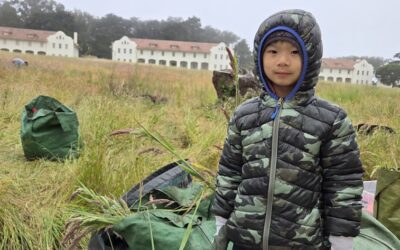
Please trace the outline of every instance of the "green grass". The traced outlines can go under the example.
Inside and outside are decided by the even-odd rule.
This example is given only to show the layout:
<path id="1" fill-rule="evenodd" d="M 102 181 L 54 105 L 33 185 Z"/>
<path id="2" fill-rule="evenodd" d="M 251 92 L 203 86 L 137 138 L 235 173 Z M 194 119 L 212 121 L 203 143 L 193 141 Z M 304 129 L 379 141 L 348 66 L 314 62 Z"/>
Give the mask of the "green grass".
<path id="1" fill-rule="evenodd" d="M 179 158 L 144 134 L 137 121 L 151 132 L 161 136 L 172 145 L 176 154 L 190 160 L 199 171 L 208 170 L 215 173 L 226 131 L 227 120 L 219 105 L 212 85 L 210 72 L 118 63 L 102 60 L 76 59 L 23 55 L 29 62 L 29 67 L 17 69 L 9 63 L 15 55 L 0 52 L 0 241 L 0 249 L 63 249 L 62 237 L 65 233 L 66 212 L 70 207 L 70 197 L 81 183 L 101 196 L 118 197 L 156 169 Z M 345 108 L 354 124 L 365 123 L 387 125 L 398 131 L 395 135 L 379 132 L 370 136 L 358 135 L 362 160 L 367 173 L 365 178 L 369 179 L 374 167 L 398 167 L 400 162 L 400 90 L 339 84 L 320 83 L 317 91 L 320 96 L 336 103 Z M 21 113 L 25 104 L 38 95 L 49 95 L 75 110 L 78 115 L 81 133 L 85 146 L 81 157 L 76 160 L 58 163 L 41 160 L 28 162 L 24 158 L 19 135 Z M 112 131 L 131 127 L 132 133 L 122 135 L 110 136 Z M 87 237 L 80 242 L 83 249 L 87 243 Z M 150 100 L 149 95 L 156 98 L 156 104 Z"/>

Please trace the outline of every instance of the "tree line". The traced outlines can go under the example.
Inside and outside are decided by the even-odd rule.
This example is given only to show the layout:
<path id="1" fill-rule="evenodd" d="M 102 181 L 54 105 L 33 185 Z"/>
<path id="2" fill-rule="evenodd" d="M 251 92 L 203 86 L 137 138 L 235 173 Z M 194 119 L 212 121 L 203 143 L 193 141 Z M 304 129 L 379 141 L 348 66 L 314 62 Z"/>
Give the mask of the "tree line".
<path id="1" fill-rule="evenodd" d="M 394 87 L 399 87 L 400 89 L 400 52 L 399 52 L 394 55 L 392 60 L 389 61 L 384 65 L 380 67 L 376 70 L 376 76 L 383 84 Z"/>
<path id="2" fill-rule="evenodd" d="M 60 30 L 72 37 L 74 32 L 78 32 L 79 48 L 80 55 L 90 55 L 102 58 L 111 58 L 111 43 L 125 35 L 129 37 L 154 39 L 187 41 L 217 43 L 222 42 L 229 44 L 236 44 L 234 49 L 238 56 L 241 67 L 251 66 L 252 62 L 251 52 L 245 40 L 241 38 L 232 32 L 219 30 L 210 26 L 203 27 L 199 18 L 194 16 L 186 19 L 175 17 L 170 17 L 165 20 L 146 20 L 142 21 L 135 17 L 128 19 L 123 18 L 113 14 L 108 14 L 102 17 L 95 17 L 89 13 L 78 10 L 70 11 L 66 10 L 64 5 L 53 0 L 9 0 L 0 3 L 0 25 L 10 27 L 56 31 Z"/>

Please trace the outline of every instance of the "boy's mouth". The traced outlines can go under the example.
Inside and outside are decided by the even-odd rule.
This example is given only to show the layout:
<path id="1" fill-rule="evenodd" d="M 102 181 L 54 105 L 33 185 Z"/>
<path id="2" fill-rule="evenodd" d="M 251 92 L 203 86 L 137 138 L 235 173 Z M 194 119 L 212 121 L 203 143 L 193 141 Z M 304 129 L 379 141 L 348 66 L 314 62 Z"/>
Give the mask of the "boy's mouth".
<path id="1" fill-rule="evenodd" d="M 291 74 L 290 72 L 275 72 L 275 75 L 279 76 L 283 76 L 281 77 L 286 76 L 287 76 Z"/>

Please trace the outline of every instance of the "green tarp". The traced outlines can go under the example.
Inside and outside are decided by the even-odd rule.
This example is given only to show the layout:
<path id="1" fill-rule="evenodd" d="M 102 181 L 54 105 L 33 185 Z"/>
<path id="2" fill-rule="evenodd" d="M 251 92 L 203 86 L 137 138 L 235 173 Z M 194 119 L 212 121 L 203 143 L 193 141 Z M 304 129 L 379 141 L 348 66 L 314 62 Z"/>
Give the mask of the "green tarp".
<path id="1" fill-rule="evenodd" d="M 185 208 L 191 208 L 188 213 L 177 213 L 176 210 L 168 209 L 167 207 L 161 208 L 144 210 L 135 213 L 113 226 L 113 230 L 123 237 L 131 250 L 152 250 L 152 241 L 155 249 L 179 249 L 189 224 L 192 222 L 192 230 L 184 249 L 189 250 L 210 250 L 212 241 L 215 233 L 215 218 L 210 214 L 209 209 L 211 202 L 211 197 L 203 199 L 194 215 L 195 206 L 194 206 L 196 198 L 198 198 L 203 186 L 199 184 L 193 184 L 186 188 L 180 188 L 171 186 L 161 190 L 156 190 L 150 194 L 160 200 L 169 200 L 176 201 L 176 205 Z M 147 196 L 141 201 L 144 205 L 150 200 Z"/>
<path id="2" fill-rule="evenodd" d="M 362 216 L 361 226 L 361 230 L 359 236 L 355 238 L 354 245 L 354 250 L 400 250 L 400 242 L 395 235 L 388 230 L 388 229 L 372 216 L 367 213 L 363 211 Z"/>
<path id="3" fill-rule="evenodd" d="M 40 158 L 45 158 L 55 160 L 78 157 L 79 141 L 79 123 L 76 113 L 71 109 L 65 106 L 53 98 L 46 96 L 39 96 L 26 105 L 22 113 L 22 121 L 20 133 L 22 146 L 24 151 L 25 157 L 29 160 Z"/>
<path id="4" fill-rule="evenodd" d="M 400 238 L 400 197 L 399 193 L 400 189 L 400 171 L 395 169 L 382 169 L 377 170 L 377 187 L 375 199 L 376 199 L 375 214 L 377 219 L 399 238 Z"/>

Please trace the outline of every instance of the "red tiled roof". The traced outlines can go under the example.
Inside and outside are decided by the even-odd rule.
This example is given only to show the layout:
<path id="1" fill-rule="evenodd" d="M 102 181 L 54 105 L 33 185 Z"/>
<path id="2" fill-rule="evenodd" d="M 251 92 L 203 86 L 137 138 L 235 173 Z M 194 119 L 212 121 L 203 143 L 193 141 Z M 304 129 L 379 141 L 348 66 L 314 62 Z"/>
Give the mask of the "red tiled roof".
<path id="1" fill-rule="evenodd" d="M 337 59 L 326 58 L 322 59 L 322 68 L 335 69 L 343 69 L 350 70 L 354 69 L 354 64 L 355 66 L 356 61 L 347 59 Z"/>
<path id="2" fill-rule="evenodd" d="M 0 26 L 0 38 L 11 39 L 15 40 L 34 41 L 45 42 L 47 41 L 47 37 L 51 35 L 56 33 L 56 31 L 37 30 L 29 29 L 24 29 L 8 27 L 4 27 Z"/>
<path id="3" fill-rule="evenodd" d="M 213 43 L 205 43 L 195 42 L 177 41 L 163 40 L 145 39 L 141 39 L 131 38 L 130 40 L 136 43 L 138 49 L 147 49 L 165 51 L 174 51 L 189 52 L 210 53 L 210 49 L 218 45 L 219 44 Z"/>

